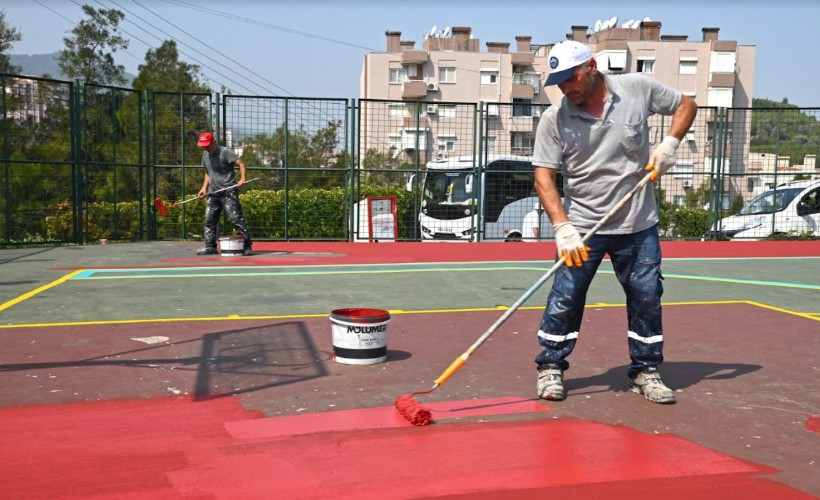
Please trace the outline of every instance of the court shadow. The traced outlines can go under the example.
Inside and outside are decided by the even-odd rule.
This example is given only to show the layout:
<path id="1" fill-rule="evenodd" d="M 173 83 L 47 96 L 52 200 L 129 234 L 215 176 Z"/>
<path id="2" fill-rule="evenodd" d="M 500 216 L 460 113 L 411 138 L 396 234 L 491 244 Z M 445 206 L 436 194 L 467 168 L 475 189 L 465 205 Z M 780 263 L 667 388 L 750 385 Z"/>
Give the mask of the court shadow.
<path id="1" fill-rule="evenodd" d="M 317 349 L 310 337 L 304 324 L 297 322 L 284 322 L 207 334 L 203 338 L 200 360 L 194 392 L 194 400 L 203 400 L 252 392 L 268 388 L 302 382 L 327 375 L 324 363 L 332 359 L 332 353 Z"/>
<path id="2" fill-rule="evenodd" d="M 685 389 L 705 380 L 728 380 L 743 376 L 761 369 L 761 365 L 754 365 L 738 363 L 720 363 L 689 361 L 666 361 L 660 367 L 660 371 L 666 384 L 673 389 Z M 565 386 L 568 391 L 580 391 L 593 387 L 606 387 L 608 391 L 624 392 L 628 390 L 627 366 L 612 368 L 601 374 L 589 377 L 577 378 L 572 378 L 572 371 L 568 370 L 565 376 Z M 598 391 L 583 391 L 586 393 Z"/>

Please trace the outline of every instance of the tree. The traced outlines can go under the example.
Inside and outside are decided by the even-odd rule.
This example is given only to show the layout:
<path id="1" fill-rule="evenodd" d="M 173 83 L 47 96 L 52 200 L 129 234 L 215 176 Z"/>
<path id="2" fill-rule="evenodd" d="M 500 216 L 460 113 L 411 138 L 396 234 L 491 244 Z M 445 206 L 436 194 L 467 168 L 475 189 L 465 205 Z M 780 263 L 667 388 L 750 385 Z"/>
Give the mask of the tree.
<path id="1" fill-rule="evenodd" d="M 5 11 L 0 10 L 0 73 L 19 73 L 21 68 L 11 65 L 10 61 L 9 52 L 14 43 L 22 39 L 20 32 L 15 28 L 7 24 L 5 17 Z"/>
<path id="2" fill-rule="evenodd" d="M 816 154 L 820 146 L 816 131 L 820 125 L 820 121 L 813 110 L 804 110 L 794 105 L 788 103 L 788 99 L 784 98 L 781 102 L 765 99 L 754 98 L 752 104 L 754 108 L 751 112 L 751 124 L 750 151 L 757 153 L 775 153 L 780 156 L 788 156 L 790 160 L 790 165 L 801 164 L 806 154 Z"/>
<path id="3" fill-rule="evenodd" d="M 337 151 L 340 140 L 342 124 L 340 120 L 331 120 L 323 127 L 312 133 L 301 125 L 286 132 L 282 125 L 276 129 L 273 135 L 259 134 L 247 139 L 241 159 L 250 167 L 272 167 L 272 181 L 281 182 L 286 169 L 289 173 L 289 187 L 322 187 L 343 185 L 346 158 L 342 153 Z"/>
<path id="4" fill-rule="evenodd" d="M 88 18 L 81 21 L 72 31 L 73 37 L 63 38 L 66 48 L 60 52 L 58 60 L 61 71 L 70 78 L 81 78 L 87 83 L 106 84 L 121 84 L 126 83 L 124 66 L 116 64 L 112 54 L 119 49 L 126 49 L 130 43 L 120 35 L 119 23 L 125 16 L 120 10 L 96 9 L 84 4 L 82 8 Z"/>
<path id="5" fill-rule="evenodd" d="M 180 61 L 176 43 L 172 40 L 166 40 L 157 48 L 151 48 L 146 52 L 144 64 L 140 65 L 138 75 L 133 82 L 133 89 L 154 91 L 150 98 L 153 105 L 150 115 L 156 148 L 151 152 L 154 162 L 167 165 L 182 165 L 183 169 L 167 168 L 155 170 L 159 194 L 173 200 L 180 199 L 195 186 L 197 191 L 202 181 L 202 172 L 200 168 L 186 169 L 183 165 L 198 164 L 202 154 L 196 145 L 196 138 L 199 132 L 210 128 L 210 88 L 204 84 L 200 66 Z M 133 95 L 119 116 L 124 122 L 126 114 L 138 113 L 139 95 Z"/>
<path id="6" fill-rule="evenodd" d="M 209 88 L 203 81 L 200 66 L 180 61 L 176 43 L 172 40 L 165 40 L 159 48 L 148 50 L 145 56 L 145 64 L 139 65 L 139 73 L 133 83 L 133 88 L 140 90 L 151 90 L 173 92 L 210 92 Z"/>

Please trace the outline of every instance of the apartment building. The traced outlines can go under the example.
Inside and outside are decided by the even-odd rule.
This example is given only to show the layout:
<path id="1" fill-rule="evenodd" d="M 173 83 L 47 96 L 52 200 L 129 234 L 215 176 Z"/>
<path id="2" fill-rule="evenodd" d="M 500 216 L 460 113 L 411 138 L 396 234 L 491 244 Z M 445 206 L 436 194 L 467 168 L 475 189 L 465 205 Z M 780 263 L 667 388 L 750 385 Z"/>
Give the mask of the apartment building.
<path id="1" fill-rule="evenodd" d="M 5 114 L 7 118 L 19 121 L 31 119 L 38 123 L 45 118 L 48 106 L 46 101 L 40 94 L 38 89 L 39 85 L 38 81 L 33 79 L 18 77 L 5 77 L 4 93 L 9 101 Z"/>
<path id="2" fill-rule="evenodd" d="M 680 91 L 694 99 L 700 107 L 750 107 L 753 95 L 756 46 L 719 39 L 719 28 L 704 27 L 699 40 L 689 40 L 688 35 L 662 35 L 660 20 L 628 21 L 618 26 L 614 19 L 596 23 L 592 30 L 587 26 L 575 26 L 564 36 L 548 36 L 549 44 L 535 44 L 529 35 L 515 36 L 515 43 L 489 41 L 483 51 L 479 39 L 474 37 L 470 27 L 455 27 L 426 34 L 420 49 L 413 40 L 403 40 L 399 31 L 386 31 L 386 51 L 365 55 L 361 76 L 360 98 L 391 101 L 386 118 L 377 121 L 371 114 L 361 121 L 365 147 L 388 145 L 394 157 L 418 158 L 422 162 L 451 155 L 471 154 L 482 146 L 488 153 L 531 155 L 537 118 L 546 106 L 561 99 L 561 91 L 556 87 L 543 88 L 548 71 L 548 56 L 553 44 L 563 37 L 587 44 L 594 53 L 599 70 L 611 74 L 640 72 Z M 695 186 L 694 174 L 706 175 L 715 161 L 711 156 L 716 109 L 702 109 L 681 150 L 676 177 L 684 190 Z M 465 137 L 454 136 L 446 120 L 457 118 L 450 103 L 483 103 L 485 125 L 481 144 L 476 145 Z M 747 119 L 734 124 L 730 113 L 720 132 L 728 137 L 729 154 L 736 164 L 731 166 L 728 158 L 721 159 L 723 171 L 743 169 L 742 158 L 748 157 L 749 133 Z M 652 123 L 656 136 L 663 134 L 663 122 Z"/>

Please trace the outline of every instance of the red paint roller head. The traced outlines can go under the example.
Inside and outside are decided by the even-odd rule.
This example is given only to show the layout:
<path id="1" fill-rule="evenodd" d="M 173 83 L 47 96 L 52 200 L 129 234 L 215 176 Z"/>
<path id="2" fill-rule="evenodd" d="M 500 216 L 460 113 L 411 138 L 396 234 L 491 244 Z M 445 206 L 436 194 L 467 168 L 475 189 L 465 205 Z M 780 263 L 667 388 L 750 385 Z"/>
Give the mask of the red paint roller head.
<path id="1" fill-rule="evenodd" d="M 422 406 L 410 395 L 404 395 L 397 398 L 395 402 L 395 405 L 400 414 L 411 423 L 416 426 L 426 426 L 433 422 L 430 411 Z"/>
<path id="2" fill-rule="evenodd" d="M 156 198 L 154 202 L 155 206 L 157 210 L 163 217 L 167 217 L 168 216 L 168 212 L 166 207 L 163 202 L 160 198 Z"/>

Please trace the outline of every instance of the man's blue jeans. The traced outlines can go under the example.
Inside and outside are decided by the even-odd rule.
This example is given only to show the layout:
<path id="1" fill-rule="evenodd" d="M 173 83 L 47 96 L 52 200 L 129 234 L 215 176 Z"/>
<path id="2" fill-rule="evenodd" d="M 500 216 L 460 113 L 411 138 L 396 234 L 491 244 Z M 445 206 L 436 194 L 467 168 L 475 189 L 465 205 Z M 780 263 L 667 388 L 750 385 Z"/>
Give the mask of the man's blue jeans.
<path id="1" fill-rule="evenodd" d="M 657 225 L 640 232 L 626 235 L 595 235 L 586 243 L 590 248 L 588 260 L 581 268 L 561 266 L 555 274 L 553 286 L 549 296 L 538 334 L 538 340 L 542 349 L 534 361 L 540 366 L 549 363 L 556 363 L 565 370 L 570 366 L 566 359 L 575 347 L 581 325 L 588 288 L 605 254 L 609 254 L 615 273 L 625 292 L 628 322 L 628 343 L 631 362 L 628 372 L 631 377 L 640 369 L 659 365 L 663 360 L 663 340 L 661 298 L 663 291 L 660 267 L 661 255 Z"/>

